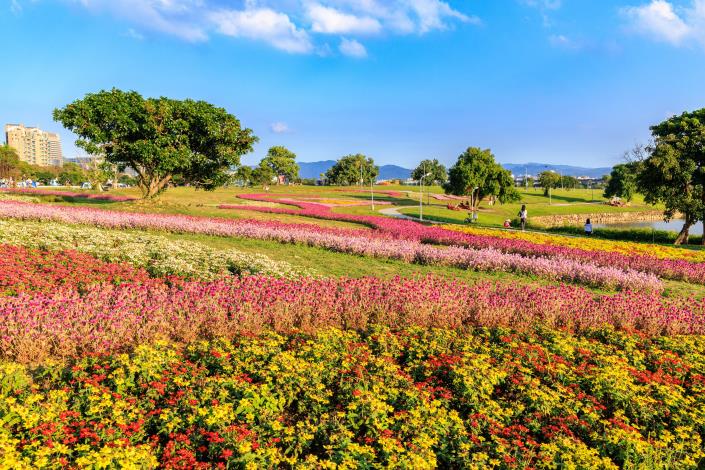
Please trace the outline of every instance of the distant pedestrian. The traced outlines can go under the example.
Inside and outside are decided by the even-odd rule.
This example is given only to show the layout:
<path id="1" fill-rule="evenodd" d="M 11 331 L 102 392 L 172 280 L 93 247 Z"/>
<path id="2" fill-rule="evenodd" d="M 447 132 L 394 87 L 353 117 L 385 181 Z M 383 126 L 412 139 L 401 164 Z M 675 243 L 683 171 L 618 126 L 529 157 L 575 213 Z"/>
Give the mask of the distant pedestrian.
<path id="1" fill-rule="evenodd" d="M 587 236 L 591 236 L 593 231 L 593 226 L 592 228 L 591 220 L 588 218 L 585 223 L 585 228 L 584 226 L 585 233 Z"/>
<path id="2" fill-rule="evenodd" d="M 525 205 L 522 205 L 521 210 L 520 210 L 518 215 L 520 219 L 521 230 L 524 231 L 526 227 L 527 217 L 528 219 L 528 213 Z"/>
<path id="3" fill-rule="evenodd" d="M 511 228 L 511 220 L 509 219 L 505 219 L 504 224 L 504 228 Z"/>

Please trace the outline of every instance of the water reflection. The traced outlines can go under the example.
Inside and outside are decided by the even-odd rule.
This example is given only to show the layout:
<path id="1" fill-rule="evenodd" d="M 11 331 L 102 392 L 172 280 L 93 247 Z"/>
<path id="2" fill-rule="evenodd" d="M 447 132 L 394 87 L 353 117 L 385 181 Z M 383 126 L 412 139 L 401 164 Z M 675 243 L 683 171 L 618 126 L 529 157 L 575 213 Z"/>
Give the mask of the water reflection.
<path id="1" fill-rule="evenodd" d="M 599 224 L 594 224 L 595 229 L 603 228 L 624 229 L 632 229 L 636 228 L 643 229 L 652 229 L 676 232 L 680 232 L 683 226 L 684 221 L 681 219 L 674 219 L 669 222 L 659 221 L 645 221 L 621 223 Z M 690 228 L 690 235 L 703 235 L 703 226 L 702 222 L 699 222 Z"/>

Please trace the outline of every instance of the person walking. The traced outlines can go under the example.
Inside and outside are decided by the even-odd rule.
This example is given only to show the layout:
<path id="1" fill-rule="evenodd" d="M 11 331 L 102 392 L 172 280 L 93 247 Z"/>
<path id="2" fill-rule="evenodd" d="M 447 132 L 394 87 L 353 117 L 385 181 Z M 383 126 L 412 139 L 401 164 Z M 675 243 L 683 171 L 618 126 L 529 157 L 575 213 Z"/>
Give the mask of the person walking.
<path id="1" fill-rule="evenodd" d="M 525 204 L 524 206 L 523 204 L 519 213 L 521 229 L 523 231 L 525 230 L 528 214 Z"/>
<path id="2" fill-rule="evenodd" d="M 591 220 L 588 218 L 585 223 L 585 227 L 584 228 L 586 236 L 591 236 L 593 231 L 593 226 L 592 228 Z"/>

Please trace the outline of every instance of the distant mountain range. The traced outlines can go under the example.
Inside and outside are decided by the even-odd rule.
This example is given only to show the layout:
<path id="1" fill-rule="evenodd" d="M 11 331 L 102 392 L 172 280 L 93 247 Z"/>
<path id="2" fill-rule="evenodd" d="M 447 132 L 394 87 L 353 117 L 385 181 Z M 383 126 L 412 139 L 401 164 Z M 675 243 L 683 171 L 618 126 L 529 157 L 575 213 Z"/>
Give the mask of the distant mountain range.
<path id="1" fill-rule="evenodd" d="M 517 176 L 523 175 L 525 172 L 530 175 L 534 176 L 543 171 L 552 170 L 567 176 L 587 176 L 593 178 L 599 178 L 611 172 L 611 167 L 590 168 L 565 165 L 556 165 L 540 163 L 535 163 L 517 164 L 507 163 L 501 165 Z M 317 179 L 337 162 L 333 160 L 325 160 L 327 161 L 309 162 L 298 162 L 300 169 L 300 177 Z M 399 179 L 403 180 L 410 177 L 412 170 L 395 165 L 382 165 L 380 168 L 379 180 L 384 180 Z"/>
<path id="2" fill-rule="evenodd" d="M 516 176 L 522 176 L 526 172 L 528 175 L 535 176 L 544 171 L 552 170 L 567 176 L 587 176 L 593 178 L 598 178 L 611 173 L 612 167 L 589 168 L 566 165 L 555 165 L 540 163 L 514 164 L 508 163 L 501 165 L 505 168 L 510 171 Z"/>
<path id="3" fill-rule="evenodd" d="M 299 174 L 301 178 L 306 178 L 319 179 L 321 174 L 324 173 L 336 163 L 334 160 L 326 160 L 328 161 L 308 162 L 298 162 L 300 169 Z M 380 167 L 379 180 L 402 179 L 406 179 L 410 177 L 412 170 L 395 165 L 382 165 Z"/>

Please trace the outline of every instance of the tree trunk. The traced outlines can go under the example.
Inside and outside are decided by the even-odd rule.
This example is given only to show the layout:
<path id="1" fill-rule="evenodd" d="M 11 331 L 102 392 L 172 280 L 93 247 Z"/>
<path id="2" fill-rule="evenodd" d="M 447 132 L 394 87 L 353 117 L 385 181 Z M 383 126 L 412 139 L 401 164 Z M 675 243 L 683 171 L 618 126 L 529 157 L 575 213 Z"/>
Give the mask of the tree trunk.
<path id="1" fill-rule="evenodd" d="M 695 223 L 690 216 L 686 215 L 686 218 L 683 226 L 676 239 L 674 243 L 676 245 L 688 244 L 689 240 L 689 231 L 690 227 Z"/>

